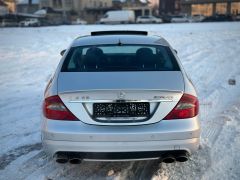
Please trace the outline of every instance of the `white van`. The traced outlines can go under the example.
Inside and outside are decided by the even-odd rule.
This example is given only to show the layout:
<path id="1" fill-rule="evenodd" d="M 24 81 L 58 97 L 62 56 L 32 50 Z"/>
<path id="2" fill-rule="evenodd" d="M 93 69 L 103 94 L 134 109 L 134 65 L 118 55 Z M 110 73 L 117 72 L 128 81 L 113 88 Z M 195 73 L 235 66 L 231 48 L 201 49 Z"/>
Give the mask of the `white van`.
<path id="1" fill-rule="evenodd" d="M 120 10 L 116 11 L 109 11 L 103 16 L 104 17 L 100 19 L 100 24 L 120 24 L 131 23 L 135 23 L 135 15 L 134 11 L 128 10 Z"/>

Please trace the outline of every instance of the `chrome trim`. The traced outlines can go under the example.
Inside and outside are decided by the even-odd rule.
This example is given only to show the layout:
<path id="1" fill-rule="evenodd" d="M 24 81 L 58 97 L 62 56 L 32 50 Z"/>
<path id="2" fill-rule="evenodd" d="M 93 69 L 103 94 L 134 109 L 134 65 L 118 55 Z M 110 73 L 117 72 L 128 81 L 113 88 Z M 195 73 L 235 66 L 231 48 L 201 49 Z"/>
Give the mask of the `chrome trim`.
<path id="1" fill-rule="evenodd" d="M 126 92 L 124 91 L 129 92 L 135 91 L 142 92 L 144 91 L 151 92 L 149 91 L 154 92 L 162 92 L 177 93 L 182 93 L 182 95 L 184 91 L 178 90 L 161 89 L 120 89 L 122 90 L 116 89 L 90 89 L 86 90 L 78 90 L 64 91 L 59 94 L 77 93 L 92 92 L 99 92 L 104 91 L 102 92 L 110 91 L 115 92 L 113 91 L 117 92 L 122 91 Z"/>
<path id="2" fill-rule="evenodd" d="M 72 100 L 68 102 L 71 103 L 96 103 L 107 102 L 105 103 L 110 102 L 115 102 L 113 103 L 122 102 L 151 102 L 149 103 L 154 102 L 171 102 L 174 100 L 168 99 L 158 99 L 142 100 L 121 100 L 123 99 L 117 100 L 106 100 L 102 99 L 104 100 Z"/>

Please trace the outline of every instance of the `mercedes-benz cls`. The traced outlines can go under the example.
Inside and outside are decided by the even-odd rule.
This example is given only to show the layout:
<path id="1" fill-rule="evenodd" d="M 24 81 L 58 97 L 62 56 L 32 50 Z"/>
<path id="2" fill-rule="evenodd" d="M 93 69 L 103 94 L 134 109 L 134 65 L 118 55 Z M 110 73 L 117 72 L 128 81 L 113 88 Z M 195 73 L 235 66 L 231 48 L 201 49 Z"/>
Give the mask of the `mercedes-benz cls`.
<path id="1" fill-rule="evenodd" d="M 57 162 L 62 163 L 69 162 L 75 164 L 79 163 L 83 160 L 106 161 L 138 160 L 149 159 L 157 159 L 168 164 L 175 161 L 183 162 L 188 160 L 189 156 L 198 149 L 200 138 L 199 111 L 199 104 L 194 87 L 185 72 L 179 60 L 176 52 L 165 39 L 159 36 L 151 35 L 143 31 L 100 31 L 93 32 L 88 36 L 83 36 L 75 39 L 68 49 L 62 52 L 62 58 L 56 71 L 46 87 L 43 108 L 42 139 L 44 149 L 51 156 L 55 158 Z"/>

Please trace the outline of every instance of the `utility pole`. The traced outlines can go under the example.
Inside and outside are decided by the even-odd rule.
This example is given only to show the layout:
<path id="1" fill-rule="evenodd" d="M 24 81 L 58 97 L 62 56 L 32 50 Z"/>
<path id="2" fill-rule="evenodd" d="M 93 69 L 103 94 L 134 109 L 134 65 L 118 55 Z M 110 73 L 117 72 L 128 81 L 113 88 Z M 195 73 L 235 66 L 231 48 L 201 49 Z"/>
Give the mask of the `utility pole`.
<path id="1" fill-rule="evenodd" d="M 30 12 L 30 8 L 32 4 L 32 0 L 28 0 L 28 14 Z"/>
<path id="2" fill-rule="evenodd" d="M 159 0 L 158 5 L 158 14 L 161 15 L 162 14 L 161 9 L 161 0 Z"/>
<path id="3" fill-rule="evenodd" d="M 65 0 L 61 0 L 62 7 L 63 13 L 63 19 L 65 23 L 67 19 L 66 10 Z"/>

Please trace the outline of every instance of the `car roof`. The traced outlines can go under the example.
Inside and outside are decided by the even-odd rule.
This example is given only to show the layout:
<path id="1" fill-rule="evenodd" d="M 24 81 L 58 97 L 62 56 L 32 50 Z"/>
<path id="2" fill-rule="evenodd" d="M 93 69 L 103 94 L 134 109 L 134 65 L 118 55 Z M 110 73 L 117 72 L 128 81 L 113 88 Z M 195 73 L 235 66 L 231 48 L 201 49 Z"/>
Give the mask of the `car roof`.
<path id="1" fill-rule="evenodd" d="M 92 35 L 79 37 L 73 41 L 75 42 L 72 43 L 72 47 L 83 46 L 99 45 L 116 44 L 120 44 L 118 43 L 125 44 L 152 45 L 156 45 L 169 46 L 169 43 L 163 38 L 159 36 L 153 35 L 133 34 L 120 34 L 122 33 L 116 34 L 109 34 L 109 36 L 106 32 L 105 34 Z"/>

